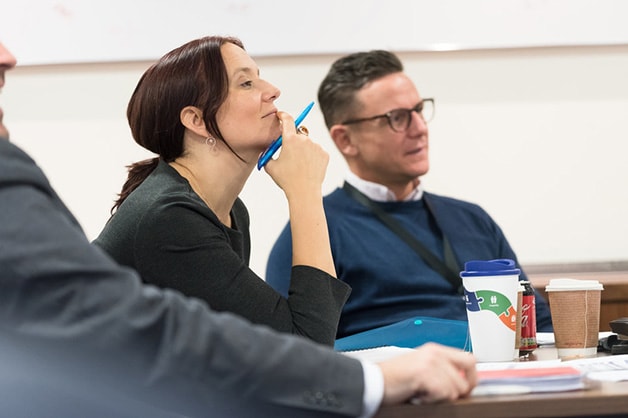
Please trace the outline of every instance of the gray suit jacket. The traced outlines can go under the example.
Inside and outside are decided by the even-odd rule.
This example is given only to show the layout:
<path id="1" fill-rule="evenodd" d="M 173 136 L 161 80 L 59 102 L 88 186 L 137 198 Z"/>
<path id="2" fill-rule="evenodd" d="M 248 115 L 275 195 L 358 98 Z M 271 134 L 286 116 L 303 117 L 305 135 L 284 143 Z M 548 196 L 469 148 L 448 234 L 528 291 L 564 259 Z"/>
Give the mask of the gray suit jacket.
<path id="1" fill-rule="evenodd" d="M 231 314 L 213 312 L 202 302 L 142 284 L 134 271 L 119 266 L 100 250 L 88 242 L 77 222 L 58 197 L 37 165 L 19 148 L 0 138 L 0 337 L 1 345 L 0 401 L 4 413 L 14 416 L 183 416 L 240 417 L 249 416 L 278 417 L 355 416 L 361 413 L 364 387 L 362 369 L 359 362 L 299 337 L 278 334 L 262 326 L 255 326 Z"/>

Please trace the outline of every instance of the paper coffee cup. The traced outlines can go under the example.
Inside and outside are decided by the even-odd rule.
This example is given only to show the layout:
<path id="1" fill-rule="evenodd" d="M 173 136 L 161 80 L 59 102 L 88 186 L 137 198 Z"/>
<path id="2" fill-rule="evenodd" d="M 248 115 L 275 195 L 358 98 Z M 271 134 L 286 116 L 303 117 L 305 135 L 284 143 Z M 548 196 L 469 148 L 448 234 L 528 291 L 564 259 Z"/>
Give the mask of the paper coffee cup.
<path id="1" fill-rule="evenodd" d="M 465 263 L 465 271 L 460 273 L 463 282 L 471 342 L 473 354 L 478 362 L 488 362 L 511 361 L 518 356 L 518 347 L 516 347 L 517 309 L 517 299 L 520 269 L 516 268 L 513 260 L 505 259 L 484 261 L 470 261 Z"/>
<path id="2" fill-rule="evenodd" d="M 601 292 L 603 288 L 602 284 L 595 280 L 580 280 L 567 278 L 551 279 L 545 289 L 548 297 L 554 330 L 555 342 L 559 358 L 566 358 L 591 357 L 596 355 L 599 337 L 599 327 Z"/>

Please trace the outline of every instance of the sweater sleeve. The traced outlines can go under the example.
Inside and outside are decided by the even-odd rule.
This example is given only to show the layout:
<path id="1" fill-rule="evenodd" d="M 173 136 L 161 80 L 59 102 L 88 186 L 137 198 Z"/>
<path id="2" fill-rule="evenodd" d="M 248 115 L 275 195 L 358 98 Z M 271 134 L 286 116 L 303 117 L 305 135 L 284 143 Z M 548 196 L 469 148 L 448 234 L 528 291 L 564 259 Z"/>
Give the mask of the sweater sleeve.
<path id="1" fill-rule="evenodd" d="M 134 249 L 135 266 L 144 280 L 162 287 L 176 289 L 186 295 L 203 299 L 215 310 L 233 312 L 255 323 L 267 325 L 279 331 L 305 336 L 317 342 L 329 345 L 334 343 L 341 310 L 350 292 L 349 286 L 319 269 L 305 266 L 293 267 L 289 296 L 284 298 L 249 268 L 240 251 L 241 245 L 237 243 L 237 234 L 230 234 L 208 209 L 178 196 L 170 201 L 161 202 L 159 206 L 148 209 L 138 225 Z"/>

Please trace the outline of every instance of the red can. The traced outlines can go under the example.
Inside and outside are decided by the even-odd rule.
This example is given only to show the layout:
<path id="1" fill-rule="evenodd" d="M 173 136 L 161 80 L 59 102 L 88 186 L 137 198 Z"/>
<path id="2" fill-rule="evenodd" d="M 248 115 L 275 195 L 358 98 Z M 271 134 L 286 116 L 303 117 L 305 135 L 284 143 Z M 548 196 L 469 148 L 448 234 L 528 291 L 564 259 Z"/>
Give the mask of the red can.
<path id="1" fill-rule="evenodd" d="M 536 337 L 536 314 L 535 293 L 529 281 L 520 281 L 520 283 L 524 288 L 522 295 L 521 324 L 521 335 L 520 354 L 526 354 L 532 352 L 538 347 Z"/>

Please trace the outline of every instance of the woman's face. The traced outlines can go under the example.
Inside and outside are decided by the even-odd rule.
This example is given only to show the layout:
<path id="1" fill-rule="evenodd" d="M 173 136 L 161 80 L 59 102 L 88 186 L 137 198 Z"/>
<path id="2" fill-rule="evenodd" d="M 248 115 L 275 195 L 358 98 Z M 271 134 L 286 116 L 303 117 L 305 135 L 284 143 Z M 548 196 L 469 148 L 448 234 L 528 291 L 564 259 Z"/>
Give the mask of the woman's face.
<path id="1" fill-rule="evenodd" d="M 245 154 L 250 150 L 252 154 L 256 156 L 281 134 L 281 130 L 279 120 L 276 116 L 277 109 L 273 102 L 279 97 L 280 92 L 276 87 L 259 77 L 259 70 L 253 59 L 241 48 L 231 43 L 226 43 L 220 48 L 225 64 L 229 82 L 229 89 L 226 101 L 222 104 L 217 113 L 217 123 L 224 138 L 237 153 L 246 159 Z"/>

